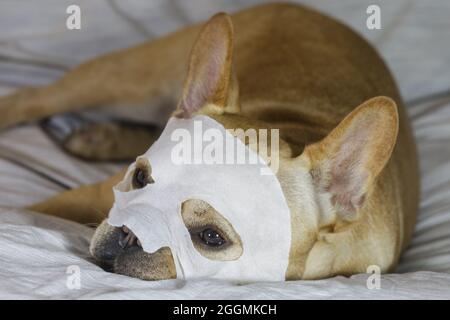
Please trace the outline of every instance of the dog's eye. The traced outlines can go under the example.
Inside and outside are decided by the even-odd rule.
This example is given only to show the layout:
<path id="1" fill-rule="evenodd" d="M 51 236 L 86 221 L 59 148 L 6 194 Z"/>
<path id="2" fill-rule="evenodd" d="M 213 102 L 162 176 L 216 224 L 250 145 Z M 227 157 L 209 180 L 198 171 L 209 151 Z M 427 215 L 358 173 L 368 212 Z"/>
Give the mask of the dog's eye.
<path id="1" fill-rule="evenodd" d="M 145 170 L 141 169 L 142 168 L 137 168 L 134 173 L 132 181 L 132 184 L 135 189 L 139 189 L 145 187 L 148 183 L 148 176 Z"/>
<path id="2" fill-rule="evenodd" d="M 216 247 L 222 246 L 226 242 L 223 238 L 218 232 L 211 228 L 207 228 L 202 231 L 198 233 L 199 237 L 203 243 L 209 246 Z"/>

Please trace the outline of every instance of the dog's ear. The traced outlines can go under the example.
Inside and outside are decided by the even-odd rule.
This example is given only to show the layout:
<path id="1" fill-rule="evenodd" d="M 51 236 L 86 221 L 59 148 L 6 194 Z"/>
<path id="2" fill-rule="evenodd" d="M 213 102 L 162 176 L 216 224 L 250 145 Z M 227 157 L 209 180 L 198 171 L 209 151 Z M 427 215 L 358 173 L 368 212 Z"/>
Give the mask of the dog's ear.
<path id="1" fill-rule="evenodd" d="M 309 157 L 311 166 L 311 173 L 315 187 L 321 192 L 329 192 L 331 196 L 331 201 L 336 210 L 338 217 L 346 221 L 352 221 L 358 218 L 358 210 L 364 203 L 366 194 L 377 176 L 387 163 L 395 146 L 398 130 L 398 114 L 395 102 L 388 97 L 376 97 L 365 102 L 344 118 L 340 124 L 335 128 L 322 140 L 306 147 L 304 153 Z"/>
<path id="2" fill-rule="evenodd" d="M 221 114 L 226 112 L 229 113 L 237 113 L 239 110 L 237 81 L 233 71 L 233 28 L 231 19 L 226 13 L 218 13 L 211 18 L 203 27 L 195 43 L 190 55 L 187 77 L 185 81 L 181 99 L 180 99 L 176 113 L 177 116 L 188 117 L 205 106 L 212 109 L 210 111 Z"/>

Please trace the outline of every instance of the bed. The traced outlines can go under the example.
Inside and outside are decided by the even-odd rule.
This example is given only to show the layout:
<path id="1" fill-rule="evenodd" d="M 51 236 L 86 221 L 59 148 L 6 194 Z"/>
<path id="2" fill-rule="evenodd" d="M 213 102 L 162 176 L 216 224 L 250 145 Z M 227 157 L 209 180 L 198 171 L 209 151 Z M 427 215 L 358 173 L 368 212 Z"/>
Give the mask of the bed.
<path id="1" fill-rule="evenodd" d="M 426 2 L 417 0 L 395 1 L 376 1 L 382 9 L 382 30 L 367 30 L 365 23 L 367 6 L 374 1 L 347 0 L 339 1 L 302 1 L 344 21 L 360 32 L 376 46 L 387 61 L 396 77 L 407 106 L 417 140 L 421 165 L 422 193 L 419 218 L 411 246 L 406 250 L 395 273 L 382 275 L 379 289 L 369 289 L 367 285 L 370 273 L 315 281 L 294 281 L 278 283 L 257 283 L 237 286 L 227 282 L 206 280 L 196 281 L 172 280 L 149 282 L 106 272 L 92 262 L 88 252 L 89 241 L 94 229 L 83 225 L 27 211 L 21 207 L 43 200 L 64 190 L 104 179 L 121 168 L 123 164 L 85 162 L 66 154 L 35 124 L 24 125 L 0 132 L 0 299 L 198 299 L 214 297 L 222 299 L 450 299 L 450 64 L 449 2 L 442 0 Z M 6 94 L 24 86 L 45 84 L 55 80 L 65 71 L 85 60 L 108 51 L 123 48 L 162 35 L 190 23 L 202 20 L 221 9 L 231 12 L 261 1 L 218 1 L 194 0 L 188 1 L 139 0 L 121 1 L 43 0 L 38 3 L 30 1 L 3 0 L 0 4 L 0 94 Z M 69 31 L 65 27 L 66 9 L 69 4 L 79 4 L 82 10 L 82 30 Z M 79 283 L 72 281 L 79 271 Z"/>

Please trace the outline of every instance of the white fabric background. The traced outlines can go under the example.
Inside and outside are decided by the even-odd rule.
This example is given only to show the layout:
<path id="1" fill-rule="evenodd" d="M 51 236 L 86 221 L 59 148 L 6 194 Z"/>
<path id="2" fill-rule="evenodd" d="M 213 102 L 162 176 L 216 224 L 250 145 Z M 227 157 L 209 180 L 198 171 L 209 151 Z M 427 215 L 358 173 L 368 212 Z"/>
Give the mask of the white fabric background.
<path id="1" fill-rule="evenodd" d="M 336 1 L 326 0 L 302 1 L 344 21 L 366 36 L 379 50 L 386 59 L 397 79 L 412 119 L 419 147 L 422 177 L 422 192 L 421 211 L 412 245 L 405 253 L 397 271 L 405 274 L 389 274 L 382 277 L 380 290 L 367 290 L 366 284 L 367 275 L 363 274 L 348 278 L 340 277 L 318 281 L 297 281 L 282 283 L 260 283 L 238 287 L 221 281 L 174 281 L 148 282 L 105 272 L 90 262 L 87 249 L 92 230 L 84 226 L 15 209 L 44 199 L 63 190 L 61 186 L 36 174 L 35 169 L 71 187 L 101 180 L 120 168 L 118 164 L 93 164 L 80 161 L 62 153 L 36 126 L 28 125 L 0 132 L 0 207 L 0 272 L 0 298 L 161 298 L 170 299 L 193 298 L 209 298 L 212 291 L 217 299 L 307 298 L 450 298 L 450 67 L 448 63 L 450 56 L 450 2 L 443 0 L 366 1 L 354 0 Z M 262 1 L 152 0 L 105 1 L 59 0 L 24 1 L 2 0 L 0 4 L 0 94 L 5 94 L 22 86 L 45 84 L 57 79 L 68 68 L 104 52 L 129 46 L 159 36 L 191 22 L 207 19 L 213 13 L 223 10 L 230 12 Z M 82 7 L 82 31 L 69 31 L 65 29 L 66 7 L 75 3 Z M 370 31 L 365 27 L 366 9 L 369 4 L 380 4 L 382 12 L 383 30 Z M 81 269 L 81 290 L 69 290 L 66 286 L 66 267 L 77 264 Z"/>

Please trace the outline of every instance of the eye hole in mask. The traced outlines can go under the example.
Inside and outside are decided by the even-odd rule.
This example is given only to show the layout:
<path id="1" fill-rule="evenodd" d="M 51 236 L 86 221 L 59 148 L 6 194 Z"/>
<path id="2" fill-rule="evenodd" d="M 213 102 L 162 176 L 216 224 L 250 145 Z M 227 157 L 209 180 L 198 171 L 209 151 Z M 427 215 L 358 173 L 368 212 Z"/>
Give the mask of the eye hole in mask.
<path id="1" fill-rule="evenodd" d="M 212 260 L 225 261 L 237 260 L 243 254 L 243 245 L 240 236 L 229 222 L 223 215 L 206 202 L 198 199 L 190 199 L 182 203 L 181 212 L 183 221 L 191 236 L 192 243 L 197 251 L 205 257 Z"/>
<path id="2" fill-rule="evenodd" d="M 148 184 L 148 176 L 145 170 L 144 170 L 140 168 L 136 168 L 134 174 L 133 173 L 132 184 L 134 189 L 140 189 L 144 187 Z"/>
<path id="3" fill-rule="evenodd" d="M 154 181 L 151 176 L 150 173 L 151 172 L 149 163 L 143 159 L 139 159 L 136 164 L 136 167 L 133 173 L 131 182 L 133 189 L 142 189 L 148 184 L 154 183 Z"/>

